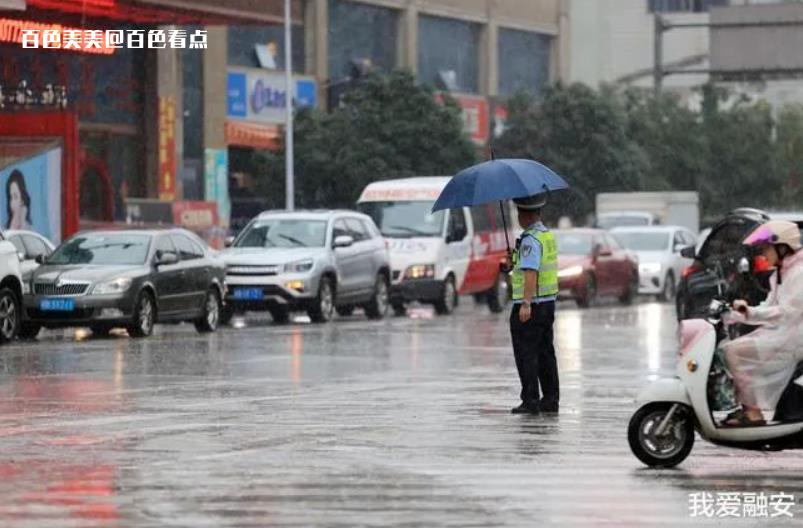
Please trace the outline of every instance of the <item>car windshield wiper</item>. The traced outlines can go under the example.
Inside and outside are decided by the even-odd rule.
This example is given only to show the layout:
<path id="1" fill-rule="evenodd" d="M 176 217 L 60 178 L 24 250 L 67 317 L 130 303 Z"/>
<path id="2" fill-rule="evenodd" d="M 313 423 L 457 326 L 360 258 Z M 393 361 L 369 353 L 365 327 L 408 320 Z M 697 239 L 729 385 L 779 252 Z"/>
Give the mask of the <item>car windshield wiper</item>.
<path id="1" fill-rule="evenodd" d="M 302 247 L 307 247 L 307 244 L 289 235 L 283 234 L 279 234 L 278 236 L 295 244 Z"/>
<path id="2" fill-rule="evenodd" d="M 427 232 L 417 229 L 411 227 L 405 226 L 392 225 L 387 227 L 390 229 L 399 230 L 407 232 L 415 235 L 424 236 L 436 236 L 435 234 Z"/>

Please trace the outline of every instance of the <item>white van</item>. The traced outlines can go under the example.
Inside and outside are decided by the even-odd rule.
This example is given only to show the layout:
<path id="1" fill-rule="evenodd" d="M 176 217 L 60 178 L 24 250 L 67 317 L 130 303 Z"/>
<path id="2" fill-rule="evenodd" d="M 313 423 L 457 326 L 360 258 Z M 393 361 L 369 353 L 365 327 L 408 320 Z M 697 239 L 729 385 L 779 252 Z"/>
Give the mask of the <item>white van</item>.
<path id="1" fill-rule="evenodd" d="M 450 179 L 449 177 L 415 177 L 404 179 L 380 181 L 367 185 L 358 201 L 357 208 L 372 218 L 388 242 L 392 270 L 391 305 L 398 316 L 404 313 L 408 302 L 417 301 L 434 305 L 438 314 L 450 314 L 457 304 L 459 295 L 471 294 L 487 303 L 493 312 L 502 311 L 509 297 L 507 274 L 501 273 L 500 266 L 506 258 L 506 243 L 499 203 L 432 213 L 432 206 Z M 515 210 L 508 201 L 506 219 L 512 245 L 516 231 L 512 224 L 516 222 Z"/>

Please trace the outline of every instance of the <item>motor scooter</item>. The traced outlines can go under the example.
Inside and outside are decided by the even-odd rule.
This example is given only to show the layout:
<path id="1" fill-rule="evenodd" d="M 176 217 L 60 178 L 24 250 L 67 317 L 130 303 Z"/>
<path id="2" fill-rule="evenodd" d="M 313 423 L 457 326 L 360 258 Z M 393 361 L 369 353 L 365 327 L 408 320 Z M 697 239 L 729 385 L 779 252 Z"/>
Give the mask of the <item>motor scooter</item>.
<path id="1" fill-rule="evenodd" d="M 768 421 L 766 425 L 737 427 L 721 425 L 721 421 L 727 414 L 728 409 L 717 409 L 710 390 L 713 384 L 717 382 L 715 360 L 720 343 L 729 337 L 726 321 L 731 309 L 729 303 L 715 299 L 709 308 L 709 318 L 681 321 L 681 337 L 675 376 L 658 379 L 645 388 L 636 398 L 639 406 L 629 422 L 628 439 L 631 450 L 638 459 L 648 466 L 667 468 L 680 464 L 691 452 L 697 431 L 703 439 L 718 445 L 742 449 L 774 451 L 803 448 L 803 361 L 799 363 L 775 410 L 772 421 Z"/>

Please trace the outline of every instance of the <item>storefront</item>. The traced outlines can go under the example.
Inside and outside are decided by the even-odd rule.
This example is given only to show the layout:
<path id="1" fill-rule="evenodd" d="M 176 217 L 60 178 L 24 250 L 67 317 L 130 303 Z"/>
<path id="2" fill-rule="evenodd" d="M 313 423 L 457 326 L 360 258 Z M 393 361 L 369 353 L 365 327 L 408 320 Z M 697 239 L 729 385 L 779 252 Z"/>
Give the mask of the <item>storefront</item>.
<path id="1" fill-rule="evenodd" d="M 11 2 L 3 0 L 0 7 L 0 188 L 23 167 L 36 176 L 23 176 L 28 192 L 30 219 L 25 222 L 56 241 L 84 227 L 131 221 L 127 203 L 131 198 L 177 200 L 182 198 L 182 179 L 190 166 L 201 176 L 188 194 L 190 198 L 203 199 L 205 164 L 203 106 L 207 104 L 201 92 L 184 95 L 183 84 L 193 87 L 194 82 L 169 73 L 171 68 L 181 68 L 182 62 L 201 64 L 204 51 L 192 49 L 179 50 L 165 68 L 164 51 L 145 49 L 25 49 L 20 45 L 22 29 L 31 28 L 64 31 L 159 29 L 169 24 L 182 28 L 201 28 L 207 25 L 280 20 L 281 2 L 266 2 L 257 17 L 240 0 L 226 3 L 243 5 L 220 8 L 219 3 L 203 0 L 192 4 L 146 0 L 32 0 Z M 5 229 L 11 223 L 4 193 L 0 193 L 0 221 Z M 200 121 L 189 123 L 193 134 L 182 134 L 189 107 L 193 117 L 201 115 Z M 217 159 L 216 173 L 226 172 L 225 159 L 221 170 Z M 184 152 L 193 157 L 192 164 L 183 159 Z M 42 196 L 34 196 L 35 189 L 41 189 Z M 52 219 L 57 209 L 58 222 Z"/>
<path id="2" fill-rule="evenodd" d="M 255 68 L 229 67 L 228 74 L 226 134 L 228 149 L 229 169 L 231 174 L 229 193 L 232 203 L 232 227 L 236 229 L 246 220 L 265 207 L 267 201 L 259 199 L 256 190 L 256 181 L 260 176 L 252 154 L 257 150 L 276 151 L 282 149 L 287 95 L 285 76 L 283 72 Z M 292 97 L 296 108 L 317 107 L 318 85 L 312 77 L 295 75 L 293 79 Z"/>

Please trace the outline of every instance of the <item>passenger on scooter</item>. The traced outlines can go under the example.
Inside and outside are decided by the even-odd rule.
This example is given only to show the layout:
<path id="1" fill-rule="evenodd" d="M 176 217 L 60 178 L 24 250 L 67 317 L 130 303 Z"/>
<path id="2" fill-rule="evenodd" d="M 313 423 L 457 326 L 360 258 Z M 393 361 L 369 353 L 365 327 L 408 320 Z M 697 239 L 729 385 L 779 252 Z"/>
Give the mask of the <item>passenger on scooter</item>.
<path id="1" fill-rule="evenodd" d="M 752 333 L 734 340 L 724 345 L 726 361 L 735 383 L 736 395 L 742 407 L 728 416 L 723 424 L 733 426 L 765 425 L 765 419 L 761 409 L 775 409 L 784 390 L 791 380 L 797 364 L 803 359 L 803 255 L 800 232 L 796 224 L 785 221 L 771 221 L 756 228 L 746 237 L 744 244 L 753 248 L 756 256 L 754 262 L 776 269 L 770 280 L 771 289 L 767 299 L 758 306 L 750 306 L 743 300 L 733 301 L 734 317 L 740 323 L 762 327 Z"/>

